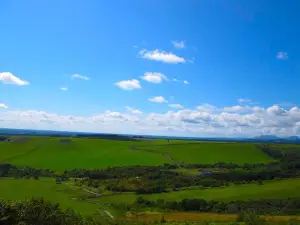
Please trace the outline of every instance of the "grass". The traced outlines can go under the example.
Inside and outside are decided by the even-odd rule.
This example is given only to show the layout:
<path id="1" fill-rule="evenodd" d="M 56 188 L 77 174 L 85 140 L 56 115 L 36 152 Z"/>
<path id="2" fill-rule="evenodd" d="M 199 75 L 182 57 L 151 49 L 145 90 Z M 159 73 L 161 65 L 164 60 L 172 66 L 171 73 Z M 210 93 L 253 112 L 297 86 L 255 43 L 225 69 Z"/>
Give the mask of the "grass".
<path id="1" fill-rule="evenodd" d="M 19 166 L 28 166 L 36 168 L 41 168 L 59 171 L 70 170 L 76 168 L 84 168 L 88 169 L 114 167 L 115 166 L 130 166 L 135 165 L 154 166 L 161 165 L 165 163 L 172 163 L 161 154 L 156 153 L 130 149 L 130 146 L 140 146 L 140 149 L 150 149 L 160 153 L 167 152 L 171 157 L 177 161 L 182 161 L 185 163 L 204 163 L 231 162 L 240 164 L 247 163 L 265 163 L 273 160 L 251 144 L 243 143 L 227 143 L 205 142 L 200 142 L 180 140 L 171 140 L 170 143 L 166 140 L 161 139 L 148 141 L 122 141 L 80 138 L 69 138 L 71 143 L 60 143 L 63 138 L 43 137 L 30 137 L 28 141 L 22 142 L 0 142 L 0 162 L 10 163 Z"/>
<path id="2" fill-rule="evenodd" d="M 150 146 L 146 149 L 156 150 L 155 151 L 168 153 L 174 160 L 182 162 L 188 164 L 214 164 L 220 162 L 230 162 L 238 164 L 251 163 L 266 163 L 275 161 L 255 147 L 252 143 L 229 143 L 207 142 L 202 142 L 196 144 L 176 145 L 154 146 Z"/>
<path id="3" fill-rule="evenodd" d="M 220 200 L 225 201 L 238 200 L 261 199 L 285 199 L 289 197 L 300 197 L 300 191 L 299 193 L 300 183 L 300 179 L 288 179 L 284 180 L 278 180 L 267 182 L 262 185 L 255 184 L 233 185 L 227 187 L 219 188 L 204 188 L 196 190 L 185 190 L 159 194 L 143 195 L 144 198 L 151 200 L 163 199 L 167 201 L 177 201 L 190 198 L 196 198 L 208 200 Z M 107 203 L 133 203 L 136 199 L 137 195 L 133 194 L 120 194 L 118 195 L 106 196 L 99 199 L 100 202 Z"/>
<path id="4" fill-rule="evenodd" d="M 161 165 L 168 162 L 162 155 L 146 152 L 130 150 L 128 146 L 145 144 L 145 142 L 135 142 L 121 141 L 105 140 L 81 138 L 73 138 L 71 143 L 61 143 L 59 138 L 36 137 L 32 137 L 29 141 L 24 143 L 4 142 L 0 142 L 0 162 L 10 163 L 19 166 L 28 166 L 36 168 L 44 168 L 58 171 L 69 170 L 76 168 L 85 168 L 89 169 L 94 168 L 104 168 L 118 166 L 143 165 Z M 147 142 L 147 144 L 151 143 L 155 144 L 160 143 L 165 143 L 161 140 L 154 142 Z"/>
<path id="5" fill-rule="evenodd" d="M 74 199 L 80 197 L 87 196 L 87 193 L 77 188 L 73 188 L 68 186 L 64 184 L 56 184 L 54 180 L 44 178 L 39 180 L 28 179 L 0 179 L 0 188 L 1 198 L 8 200 L 20 200 L 29 199 L 33 197 L 41 197 L 54 203 L 58 203 L 64 208 L 71 208 L 78 212 L 86 215 L 90 215 L 97 214 L 98 207 L 97 205 Z"/>

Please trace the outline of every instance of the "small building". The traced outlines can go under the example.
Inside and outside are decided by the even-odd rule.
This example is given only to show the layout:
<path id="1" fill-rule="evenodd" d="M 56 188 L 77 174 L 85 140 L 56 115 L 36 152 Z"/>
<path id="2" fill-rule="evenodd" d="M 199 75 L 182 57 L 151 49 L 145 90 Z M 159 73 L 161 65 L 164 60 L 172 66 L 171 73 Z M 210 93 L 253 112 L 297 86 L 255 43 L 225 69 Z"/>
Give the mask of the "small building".
<path id="1" fill-rule="evenodd" d="M 55 181 L 56 179 L 56 184 L 61 184 L 62 180 L 60 177 L 56 177 Z"/>
<path id="2" fill-rule="evenodd" d="M 208 171 L 204 171 L 203 173 L 202 171 L 202 176 L 207 177 L 211 176 L 212 174 L 212 172 Z"/>
<path id="3" fill-rule="evenodd" d="M 208 177 L 210 177 L 212 174 L 212 172 L 208 171 L 200 171 L 199 169 L 199 176 Z"/>

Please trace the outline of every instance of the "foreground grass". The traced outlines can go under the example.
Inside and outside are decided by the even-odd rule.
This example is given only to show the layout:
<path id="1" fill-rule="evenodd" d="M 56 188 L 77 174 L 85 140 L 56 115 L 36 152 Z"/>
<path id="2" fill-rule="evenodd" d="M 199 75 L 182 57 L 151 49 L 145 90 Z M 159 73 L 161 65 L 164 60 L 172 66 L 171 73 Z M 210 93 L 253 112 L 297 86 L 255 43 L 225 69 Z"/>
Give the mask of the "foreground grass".
<path id="1" fill-rule="evenodd" d="M 251 163 L 267 163 L 275 161 L 255 147 L 252 143 L 229 143 L 207 142 L 202 142 L 196 144 L 176 145 L 154 146 L 145 147 L 145 148 L 153 150 L 160 152 L 165 152 L 169 154 L 174 160 L 182 162 L 188 164 L 212 164 L 220 162 L 229 162 L 238 164 Z"/>
<path id="2" fill-rule="evenodd" d="M 41 197 L 54 203 L 59 203 L 62 208 L 71 208 L 80 213 L 86 215 L 99 215 L 99 208 L 113 203 L 120 204 L 128 204 L 133 203 L 138 196 L 132 193 L 124 194 L 118 194 L 103 196 L 97 199 L 88 199 L 88 193 L 77 187 L 68 186 L 66 183 L 56 184 L 55 181 L 49 178 L 41 178 L 40 180 L 26 179 L 0 179 L 0 188 L 1 198 L 8 200 L 21 200 L 28 199 L 32 197 Z M 144 198 L 152 200 L 161 199 L 168 201 L 172 200 L 177 201 L 187 198 L 199 198 L 209 200 L 223 200 L 223 201 L 271 198 L 280 199 L 291 197 L 300 197 L 300 192 L 298 191 L 300 187 L 300 179 L 290 179 L 288 180 L 279 180 L 266 183 L 262 185 L 250 184 L 231 186 L 224 188 L 213 188 L 194 190 L 186 190 L 161 194 L 143 195 Z M 197 220 L 209 218 L 212 214 L 216 218 L 216 215 L 220 215 L 217 219 L 224 220 L 235 218 L 235 215 L 224 215 L 205 213 L 174 213 L 165 215 L 165 219 L 170 220 L 180 220 L 180 218 L 186 218 L 183 220 Z M 152 215 L 144 215 L 146 220 L 156 220 L 162 216 L 150 214 Z M 121 212 L 113 211 L 111 207 L 109 210 L 113 215 L 121 215 Z"/>
<path id="3" fill-rule="evenodd" d="M 141 195 L 145 198 L 151 200 L 163 199 L 166 201 L 177 201 L 190 198 L 195 198 L 209 200 L 222 200 L 222 201 L 258 199 L 284 199 L 290 197 L 300 197 L 300 179 L 289 179 L 285 180 L 281 180 L 271 181 L 262 185 L 254 184 L 232 185 L 227 187 L 221 188 L 205 188 L 193 190 L 185 190 L 166 193 L 146 195 Z M 136 199 L 138 195 L 132 194 L 118 194 L 120 195 L 102 196 L 98 201 L 105 203 L 133 203 Z"/>
<path id="4" fill-rule="evenodd" d="M 7 200 L 22 200 L 29 199 L 33 197 L 41 197 L 54 203 L 59 203 L 62 208 L 72 208 L 76 211 L 83 214 L 88 215 L 93 215 L 98 213 L 98 205 L 85 202 L 84 201 L 76 200 L 80 197 L 87 196 L 87 193 L 77 188 L 73 188 L 64 184 L 56 184 L 54 180 L 45 178 L 38 180 L 28 179 L 0 179 L 0 198 Z"/>

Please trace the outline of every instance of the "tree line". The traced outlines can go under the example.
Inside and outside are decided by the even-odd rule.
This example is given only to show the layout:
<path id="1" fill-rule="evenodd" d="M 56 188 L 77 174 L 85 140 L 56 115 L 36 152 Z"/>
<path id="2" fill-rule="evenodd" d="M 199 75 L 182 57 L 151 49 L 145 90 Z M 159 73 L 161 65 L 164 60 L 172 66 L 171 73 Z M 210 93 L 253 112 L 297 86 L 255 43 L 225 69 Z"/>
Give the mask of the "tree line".
<path id="1" fill-rule="evenodd" d="M 160 199 L 153 201 L 146 199 L 139 195 L 134 203 L 124 207 L 134 208 L 149 207 L 154 208 L 158 208 L 163 210 L 180 211 L 207 212 L 219 213 L 232 214 L 237 214 L 242 212 L 251 210 L 257 214 L 262 215 L 298 215 L 300 212 L 300 198 L 278 199 L 262 199 L 258 200 L 236 201 L 221 201 L 198 199 L 184 199 L 180 201 L 167 201 Z"/>

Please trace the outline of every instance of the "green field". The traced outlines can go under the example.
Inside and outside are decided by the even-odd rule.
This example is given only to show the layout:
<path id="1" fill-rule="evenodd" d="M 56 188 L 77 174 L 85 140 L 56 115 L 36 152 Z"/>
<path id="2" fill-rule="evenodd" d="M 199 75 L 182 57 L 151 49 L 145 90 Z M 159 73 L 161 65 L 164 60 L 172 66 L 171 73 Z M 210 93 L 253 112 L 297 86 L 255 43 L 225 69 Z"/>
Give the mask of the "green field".
<path id="1" fill-rule="evenodd" d="M 261 199 L 284 199 L 290 197 L 300 197 L 300 191 L 299 193 L 300 183 L 300 179 L 288 179 L 286 180 L 279 180 L 267 182 L 262 185 L 254 184 L 232 185 L 228 187 L 216 188 L 206 188 L 195 190 L 185 190 L 160 194 L 142 195 L 145 198 L 151 200 L 163 199 L 167 201 L 179 201 L 185 199 L 192 198 L 196 198 L 208 200 L 220 200 L 225 201 L 238 200 Z M 106 196 L 99 199 L 100 202 L 107 203 L 131 203 L 135 201 L 138 195 L 132 194 L 119 194 L 121 195 Z"/>
<path id="2" fill-rule="evenodd" d="M 16 166 L 48 169 L 60 172 L 77 168 L 92 169 L 101 169 L 119 166 L 156 166 L 166 164 L 175 164 L 180 166 L 168 170 L 167 166 L 158 170 L 178 172 L 187 179 L 194 179 L 199 173 L 198 168 L 185 168 L 180 165 L 185 164 L 214 164 L 219 162 L 241 164 L 247 163 L 252 164 L 275 162 L 274 160 L 250 143 L 195 142 L 197 141 L 173 140 L 169 141 L 160 139 L 151 140 L 145 139 L 137 141 L 124 141 L 84 138 L 32 137 L 12 137 L 10 141 L 0 142 L 0 163 L 9 163 Z M 130 204 L 135 202 L 138 196 L 135 192 L 125 192 L 136 190 L 130 188 L 144 187 L 138 183 L 141 181 L 148 185 L 152 182 L 147 180 L 146 176 L 138 178 L 134 177 L 135 183 L 131 183 L 132 177 L 124 180 L 109 178 L 111 180 L 98 180 L 95 185 L 95 181 L 80 179 L 75 182 L 71 176 L 69 181 L 65 181 L 58 185 L 53 178 L 45 178 L 41 177 L 37 180 L 31 179 L 16 179 L 12 178 L 0 179 L 0 198 L 8 200 L 21 200 L 33 197 L 42 197 L 54 203 L 58 203 L 64 208 L 72 208 L 76 211 L 85 215 L 102 216 L 106 210 L 115 217 L 124 216 L 126 209 L 116 207 L 111 204 Z M 179 201 L 185 199 L 200 199 L 222 201 L 226 201 L 257 199 L 286 199 L 290 197 L 300 197 L 300 179 L 291 179 L 266 181 L 261 185 L 253 183 L 238 185 L 231 183 L 226 187 L 205 188 L 194 183 L 166 193 L 140 195 L 145 199 L 154 200 L 163 199 L 167 201 Z M 203 170 L 228 172 L 227 169 L 210 166 Z M 123 188 L 123 184 L 127 189 L 120 193 L 118 189 L 109 188 L 114 186 Z M 285 145 L 286 151 L 291 151 L 291 148 L 299 148 L 292 145 Z M 252 171 L 263 170 L 264 168 L 252 168 Z M 243 165 L 235 169 L 244 171 Z M 163 178 L 158 178 L 157 181 L 164 182 Z M 173 190 L 171 185 L 165 190 Z M 100 196 L 92 192 L 101 192 Z M 278 146 L 279 151 L 281 146 Z"/>
<path id="3" fill-rule="evenodd" d="M 1 198 L 8 200 L 21 200 L 28 199 L 32 197 L 41 197 L 54 203 L 58 203 L 64 208 L 73 208 L 74 210 L 87 215 L 92 215 L 97 213 L 98 206 L 97 205 L 78 200 L 75 200 L 79 197 L 86 196 L 89 194 L 76 187 L 71 187 L 65 184 L 56 184 L 53 179 L 43 178 L 39 180 L 27 179 L 0 179 L 0 188 Z"/>
<path id="4" fill-rule="evenodd" d="M 89 194 L 78 187 L 73 187 L 66 184 L 68 183 L 57 184 L 51 179 L 43 178 L 39 180 L 28 179 L 0 179 L 0 188 L 1 198 L 9 200 L 19 200 L 31 198 L 32 196 L 37 197 L 42 197 L 55 203 L 59 202 L 62 207 L 66 208 L 70 207 L 79 212 L 88 215 L 95 215 L 101 204 L 110 204 L 114 203 L 121 204 L 133 203 L 136 199 L 138 195 L 131 193 L 114 194 L 101 196 L 97 199 L 83 200 L 78 199 L 81 197 L 87 198 Z M 151 200 L 163 199 L 166 201 L 179 201 L 188 198 L 198 198 L 208 200 L 221 200 L 226 201 L 256 199 L 276 199 L 292 197 L 300 197 L 300 192 L 298 191 L 300 187 L 300 179 L 289 179 L 285 180 L 270 181 L 262 185 L 253 184 L 235 185 L 222 188 L 207 188 L 195 190 L 186 190 L 159 194 L 141 195 L 145 198 Z"/>
<path id="5" fill-rule="evenodd" d="M 96 168 L 104 168 L 118 166 L 143 165 L 154 166 L 172 162 L 161 154 L 166 151 L 171 157 L 171 158 L 184 163 L 206 163 L 229 162 L 241 164 L 246 163 L 266 163 L 272 161 L 271 159 L 251 144 L 237 143 L 212 143 L 177 140 L 172 140 L 170 145 L 167 140 L 133 141 L 122 141 L 80 138 L 69 138 L 70 143 L 61 143 L 61 138 L 39 137 L 30 137 L 29 141 L 23 142 L 14 141 L 10 142 L 0 142 L 0 163 L 9 163 L 19 166 L 28 166 L 36 168 L 44 168 L 58 171 L 69 170 L 76 168 L 85 168 L 89 169 Z M 153 150 L 158 153 L 143 151 L 141 149 L 148 149 Z M 129 148 L 134 145 L 140 150 L 133 150 Z"/>
<path id="6" fill-rule="evenodd" d="M 161 165 L 168 162 L 162 155 L 145 152 L 131 150 L 128 146 L 145 144 L 145 142 L 138 142 L 120 141 L 78 138 L 73 138 L 71 143 L 61 143 L 59 138 L 32 137 L 29 141 L 24 143 L 12 142 L 0 142 L 0 162 L 10 163 L 19 166 L 28 166 L 36 168 L 42 168 L 61 171 L 66 170 L 70 170 L 76 168 L 104 168 L 118 166 L 141 165 Z M 151 143 L 155 142 L 147 142 L 147 144 Z M 158 141 L 160 144 L 162 141 Z"/>
<path id="7" fill-rule="evenodd" d="M 198 163 L 201 164 L 214 164 L 220 162 L 229 162 L 238 164 L 251 163 L 266 163 L 274 161 L 274 160 L 270 158 L 252 144 L 248 143 L 229 143 L 207 142 L 202 142 L 198 144 L 174 145 L 154 146 L 144 147 L 142 148 L 154 150 L 160 152 L 165 152 L 169 154 L 174 160 L 188 164 Z"/>

